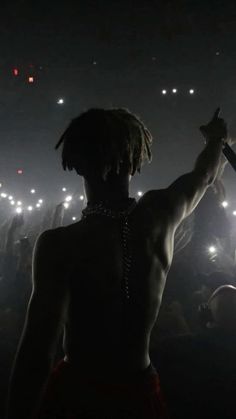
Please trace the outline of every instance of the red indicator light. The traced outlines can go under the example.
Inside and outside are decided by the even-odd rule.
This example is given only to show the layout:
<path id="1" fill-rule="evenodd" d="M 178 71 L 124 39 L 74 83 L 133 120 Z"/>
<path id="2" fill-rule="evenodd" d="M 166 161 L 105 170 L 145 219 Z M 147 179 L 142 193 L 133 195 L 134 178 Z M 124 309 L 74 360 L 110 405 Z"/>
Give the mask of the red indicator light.
<path id="1" fill-rule="evenodd" d="M 13 71 L 14 76 L 18 76 L 19 74 L 19 70 L 16 68 L 14 68 Z"/>

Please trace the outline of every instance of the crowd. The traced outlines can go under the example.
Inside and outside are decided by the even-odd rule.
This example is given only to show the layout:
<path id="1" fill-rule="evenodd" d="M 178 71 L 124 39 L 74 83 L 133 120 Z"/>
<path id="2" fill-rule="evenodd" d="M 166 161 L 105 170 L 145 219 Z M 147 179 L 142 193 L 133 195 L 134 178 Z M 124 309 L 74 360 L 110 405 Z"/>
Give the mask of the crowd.
<path id="1" fill-rule="evenodd" d="M 236 285 L 236 266 L 234 258 L 234 242 L 231 236 L 232 229 L 225 210 L 221 205 L 223 196 L 215 186 L 209 189 L 194 214 L 181 225 L 176 234 L 175 246 L 176 254 L 168 279 L 159 316 L 152 333 L 151 344 L 151 359 L 159 373 L 162 387 L 168 406 L 172 418 L 188 418 L 201 417 L 207 413 L 207 418 L 233 418 L 236 413 L 233 394 L 236 387 L 236 372 L 235 368 L 236 354 L 236 294 L 225 288 L 226 285 Z M 23 327 L 32 285 L 31 281 L 32 253 L 37 236 L 46 229 L 57 227 L 65 223 L 65 207 L 60 203 L 53 209 L 42 212 L 40 221 L 29 222 L 22 214 L 17 214 L 2 224 L 1 228 L 0 257 L 0 352 L 1 359 L 0 368 L 0 396 L 1 416 L 3 415 L 11 367 Z M 199 309 L 203 303 L 207 302 L 216 289 L 223 286 L 221 293 L 225 309 L 224 296 L 229 310 L 227 322 L 231 316 L 235 321 L 227 330 L 227 324 L 220 328 L 214 323 L 211 313 Z M 217 255 L 212 258 L 207 252 L 207 244 L 213 236 L 217 247 Z M 57 351 L 61 355 L 61 347 Z"/>

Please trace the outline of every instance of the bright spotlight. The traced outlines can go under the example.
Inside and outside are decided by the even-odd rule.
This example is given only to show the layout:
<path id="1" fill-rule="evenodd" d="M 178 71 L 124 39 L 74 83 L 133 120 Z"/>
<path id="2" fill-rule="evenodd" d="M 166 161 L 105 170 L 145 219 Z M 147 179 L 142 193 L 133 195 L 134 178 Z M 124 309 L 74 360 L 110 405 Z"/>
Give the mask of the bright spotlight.
<path id="1" fill-rule="evenodd" d="M 173 88 L 172 91 L 173 94 L 176 94 L 177 93 L 177 89 L 175 88 Z"/>
<path id="2" fill-rule="evenodd" d="M 143 192 L 142 191 L 138 191 L 137 194 L 140 198 L 143 194 Z"/>
<path id="3" fill-rule="evenodd" d="M 167 90 L 165 89 L 162 90 L 162 95 L 166 95 L 167 94 Z"/>
<path id="4" fill-rule="evenodd" d="M 23 213 L 22 212 L 22 208 L 21 207 L 17 207 L 16 209 L 16 213 L 19 214 Z"/>
<path id="5" fill-rule="evenodd" d="M 22 202 L 21 201 L 17 201 L 17 205 L 20 206 L 22 205 Z"/>
<path id="6" fill-rule="evenodd" d="M 30 213 L 33 209 L 33 207 L 32 206 L 28 206 L 27 208 L 29 212 L 30 210 Z"/>
<path id="7" fill-rule="evenodd" d="M 8 199 L 11 201 L 13 198 L 14 197 L 10 195 L 9 197 L 8 195 Z"/>
<path id="8" fill-rule="evenodd" d="M 15 201 L 13 200 L 11 200 L 10 203 L 11 205 L 15 205 Z"/>
<path id="9" fill-rule="evenodd" d="M 38 203 L 42 204 L 44 202 L 42 201 L 44 200 L 40 199 L 39 198 Z"/>
<path id="10" fill-rule="evenodd" d="M 82 202 L 84 200 L 84 196 L 82 195 L 81 194 L 79 198 Z"/>
<path id="11" fill-rule="evenodd" d="M 59 100 L 58 98 L 57 104 L 61 104 L 59 105 L 64 104 L 64 100 L 65 99 L 61 98 Z"/>
<path id="12" fill-rule="evenodd" d="M 70 195 L 68 195 L 65 199 L 66 202 L 70 202 L 72 200 L 72 196 Z"/>
<path id="13" fill-rule="evenodd" d="M 37 208 L 40 208 L 41 206 L 40 202 L 39 204 L 38 202 L 36 205 Z"/>
<path id="14" fill-rule="evenodd" d="M 216 247 L 214 246 L 210 246 L 209 249 L 208 249 L 211 254 L 214 254 L 216 251 Z"/>
<path id="15" fill-rule="evenodd" d="M 31 194 L 35 194 L 36 190 L 35 192 L 35 189 L 31 189 L 30 193 L 31 191 Z"/>
<path id="16" fill-rule="evenodd" d="M 0 183 L 0 189 L 2 187 L 2 183 Z"/>
<path id="17" fill-rule="evenodd" d="M 7 194 L 5 193 L 1 193 L 1 197 L 4 198 L 8 197 L 7 196 Z"/>
<path id="18" fill-rule="evenodd" d="M 234 216 L 236 216 L 236 210 L 234 210 L 233 213 Z"/>
<path id="19" fill-rule="evenodd" d="M 196 92 L 195 91 L 194 89 L 190 89 L 189 91 L 190 95 L 192 95 Z"/>
<path id="20" fill-rule="evenodd" d="M 63 192 L 66 192 L 67 190 L 64 186 L 62 189 Z"/>
<path id="21" fill-rule="evenodd" d="M 229 203 L 227 201 L 223 201 L 221 205 L 225 208 L 228 207 Z"/>
<path id="22" fill-rule="evenodd" d="M 73 216 L 72 219 L 74 221 L 76 221 L 76 217 Z"/>
<path id="23" fill-rule="evenodd" d="M 69 207 L 69 203 L 68 202 L 64 202 L 63 204 L 65 209 L 68 209 Z"/>

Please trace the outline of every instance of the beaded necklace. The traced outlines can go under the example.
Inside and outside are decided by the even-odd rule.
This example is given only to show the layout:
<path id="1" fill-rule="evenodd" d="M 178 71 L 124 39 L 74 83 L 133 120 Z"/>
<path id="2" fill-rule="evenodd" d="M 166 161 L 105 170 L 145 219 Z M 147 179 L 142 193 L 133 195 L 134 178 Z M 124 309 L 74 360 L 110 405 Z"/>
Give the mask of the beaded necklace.
<path id="1" fill-rule="evenodd" d="M 86 208 L 82 212 L 82 219 L 85 219 L 90 216 L 97 215 L 101 215 L 109 218 L 116 219 L 120 219 L 122 223 L 122 239 L 123 261 L 123 282 L 124 292 L 126 300 L 130 300 L 130 293 L 129 280 L 132 262 L 131 237 L 131 230 L 129 220 L 129 216 L 137 204 L 135 198 L 129 198 L 128 203 L 124 209 L 117 209 L 109 208 L 109 202 L 103 201 L 99 202 L 95 204 L 88 204 Z"/>

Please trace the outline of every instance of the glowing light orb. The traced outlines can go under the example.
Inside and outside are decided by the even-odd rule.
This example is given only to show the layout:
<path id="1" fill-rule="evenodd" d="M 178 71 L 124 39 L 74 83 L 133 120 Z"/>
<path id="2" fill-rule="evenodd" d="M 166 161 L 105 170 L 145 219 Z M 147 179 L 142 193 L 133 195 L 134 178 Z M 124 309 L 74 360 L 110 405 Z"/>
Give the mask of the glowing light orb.
<path id="1" fill-rule="evenodd" d="M 18 76 L 19 75 L 19 71 L 18 68 L 14 68 L 13 70 L 13 74 L 14 76 Z"/>
<path id="2" fill-rule="evenodd" d="M 66 202 L 70 202 L 72 200 L 72 196 L 70 195 L 68 195 L 65 199 Z"/>
<path id="3" fill-rule="evenodd" d="M 73 221 L 76 221 L 76 217 L 74 215 L 72 218 Z"/>
<path id="4" fill-rule="evenodd" d="M 65 209 L 68 209 L 69 207 L 69 203 L 68 202 L 64 202 L 63 205 Z"/>
<path id="5" fill-rule="evenodd" d="M 220 204 L 225 208 L 227 208 L 229 204 L 227 201 L 224 201 Z"/>
<path id="6" fill-rule="evenodd" d="M 38 203 L 42 204 L 43 203 L 43 199 L 39 199 L 38 202 Z"/>
<path id="7" fill-rule="evenodd" d="M 17 172 L 17 174 L 21 175 L 22 173 L 23 175 L 23 170 L 22 169 L 18 169 Z"/>
<path id="8" fill-rule="evenodd" d="M 41 206 L 40 202 L 39 204 L 38 202 L 36 205 L 37 208 L 40 208 Z"/>
<path id="9" fill-rule="evenodd" d="M 33 76 L 29 76 L 28 78 L 28 82 L 31 83 L 35 82 L 34 81 L 34 77 Z"/>
<path id="10" fill-rule="evenodd" d="M 22 205 L 22 202 L 21 201 L 17 201 L 17 205 L 20 206 Z"/>
<path id="11" fill-rule="evenodd" d="M 210 246 L 209 249 L 208 249 L 211 254 L 214 254 L 216 251 L 217 250 L 215 246 Z"/>
<path id="12" fill-rule="evenodd" d="M 162 90 L 162 95 L 166 95 L 167 94 L 167 90 L 165 89 Z"/>
<path id="13" fill-rule="evenodd" d="M 0 182 L 0 187 L 1 189 L 2 185 Z"/>
<path id="14" fill-rule="evenodd" d="M 60 105 L 64 104 L 64 100 L 65 99 L 62 98 L 58 99 L 57 104 L 61 104 Z"/>
<path id="15" fill-rule="evenodd" d="M 137 194 L 140 198 L 143 194 L 143 192 L 142 191 L 138 191 Z"/>
<path id="16" fill-rule="evenodd" d="M 84 196 L 82 195 L 81 194 L 79 198 L 82 202 L 84 200 Z"/>
<path id="17" fill-rule="evenodd" d="M 32 206 L 28 206 L 27 208 L 29 212 L 30 210 L 30 213 L 33 209 L 33 207 Z"/>
<path id="18" fill-rule="evenodd" d="M 8 199 L 11 201 L 13 198 L 14 197 L 10 195 L 9 197 L 8 195 Z"/>
<path id="19" fill-rule="evenodd" d="M 63 192 L 66 192 L 67 190 L 64 186 L 62 189 Z"/>
<path id="20" fill-rule="evenodd" d="M 22 212 L 22 208 L 21 207 L 17 207 L 16 209 L 16 213 L 19 214 L 23 213 Z"/>
<path id="21" fill-rule="evenodd" d="M 31 191 L 31 194 L 35 194 L 36 190 L 35 192 L 35 189 L 31 189 L 30 193 Z"/>
<path id="22" fill-rule="evenodd" d="M 192 95 L 196 92 L 195 91 L 194 89 L 190 89 L 189 91 L 190 95 Z"/>
<path id="23" fill-rule="evenodd" d="M 3 198 L 7 198 L 7 194 L 5 193 L 1 193 L 1 197 Z"/>
<path id="24" fill-rule="evenodd" d="M 15 201 L 13 200 L 11 200 L 10 204 L 13 205 L 15 205 Z"/>
<path id="25" fill-rule="evenodd" d="M 234 216 L 236 216 L 236 210 L 234 210 L 233 213 Z"/>
<path id="26" fill-rule="evenodd" d="M 173 88 L 172 91 L 172 93 L 176 94 L 177 93 L 177 89 L 175 88 Z"/>

